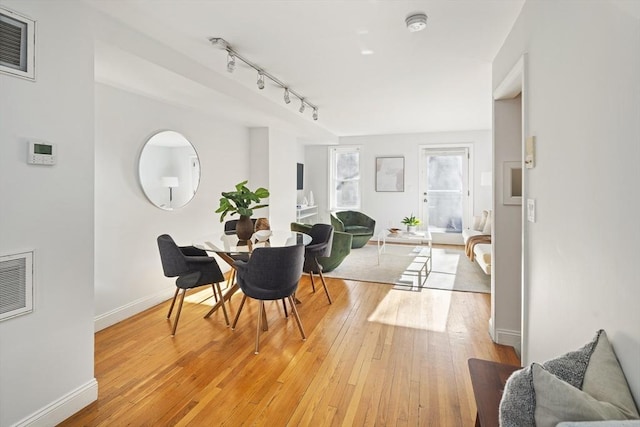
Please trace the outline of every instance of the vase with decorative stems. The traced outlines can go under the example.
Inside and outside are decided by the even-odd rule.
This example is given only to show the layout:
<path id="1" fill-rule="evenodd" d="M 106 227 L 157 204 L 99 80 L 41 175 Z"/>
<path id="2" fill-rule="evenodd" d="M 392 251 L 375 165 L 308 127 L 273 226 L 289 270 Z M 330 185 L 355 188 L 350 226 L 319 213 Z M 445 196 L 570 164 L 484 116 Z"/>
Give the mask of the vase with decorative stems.
<path id="1" fill-rule="evenodd" d="M 245 241 L 250 239 L 254 232 L 254 226 L 251 217 L 253 214 L 253 210 L 266 207 L 269 205 L 260 203 L 262 199 L 269 197 L 269 191 L 265 188 L 261 187 L 253 191 L 246 187 L 247 181 L 243 181 L 235 186 L 235 191 L 221 193 L 220 204 L 218 208 L 215 212 L 220 214 L 220 222 L 223 222 L 227 214 L 232 215 L 237 214 L 240 216 L 236 227 L 236 233 L 239 240 Z"/>

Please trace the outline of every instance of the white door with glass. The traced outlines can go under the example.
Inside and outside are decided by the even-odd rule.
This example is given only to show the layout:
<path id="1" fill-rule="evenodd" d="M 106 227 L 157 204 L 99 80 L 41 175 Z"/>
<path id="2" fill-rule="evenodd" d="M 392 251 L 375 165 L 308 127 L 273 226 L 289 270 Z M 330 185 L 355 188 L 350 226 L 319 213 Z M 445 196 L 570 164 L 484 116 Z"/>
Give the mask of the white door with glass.
<path id="1" fill-rule="evenodd" d="M 469 186 L 469 147 L 453 147 L 451 148 L 422 148 L 421 171 L 422 182 L 421 187 L 422 208 L 421 219 L 428 227 L 432 233 L 460 233 L 467 222 L 470 199 Z"/>

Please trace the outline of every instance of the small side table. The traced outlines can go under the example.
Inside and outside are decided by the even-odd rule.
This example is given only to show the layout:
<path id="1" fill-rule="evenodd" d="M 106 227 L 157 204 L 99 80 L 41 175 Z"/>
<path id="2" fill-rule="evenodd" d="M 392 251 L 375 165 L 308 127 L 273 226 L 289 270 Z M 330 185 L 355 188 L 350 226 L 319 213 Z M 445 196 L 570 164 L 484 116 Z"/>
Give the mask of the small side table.
<path id="1" fill-rule="evenodd" d="M 510 375 L 515 371 L 522 367 L 496 362 L 472 358 L 468 360 L 468 365 L 474 393 L 477 408 L 476 427 L 499 427 L 499 407 L 505 384 Z"/>

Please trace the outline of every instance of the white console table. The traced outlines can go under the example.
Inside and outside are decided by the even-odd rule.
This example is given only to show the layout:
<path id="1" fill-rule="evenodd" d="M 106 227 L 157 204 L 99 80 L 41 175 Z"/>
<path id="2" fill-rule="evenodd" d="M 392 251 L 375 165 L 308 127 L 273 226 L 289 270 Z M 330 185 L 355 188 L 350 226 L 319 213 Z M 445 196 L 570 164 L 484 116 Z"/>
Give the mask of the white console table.
<path id="1" fill-rule="evenodd" d="M 314 217 L 317 216 L 318 212 L 318 207 L 316 206 L 306 206 L 304 207 L 297 207 L 296 210 L 296 221 L 299 222 L 306 222 L 303 220 L 309 220 Z"/>

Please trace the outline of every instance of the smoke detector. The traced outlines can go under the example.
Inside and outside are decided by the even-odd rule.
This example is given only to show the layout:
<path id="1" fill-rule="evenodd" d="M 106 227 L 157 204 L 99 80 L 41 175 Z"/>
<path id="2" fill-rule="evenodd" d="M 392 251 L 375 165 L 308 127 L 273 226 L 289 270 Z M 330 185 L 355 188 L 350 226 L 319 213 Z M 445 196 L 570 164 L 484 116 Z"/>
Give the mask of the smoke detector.
<path id="1" fill-rule="evenodd" d="M 408 16 L 405 20 L 407 28 L 410 32 L 417 32 L 422 30 L 426 28 L 427 20 L 427 15 L 423 13 L 419 13 L 417 14 L 413 14 Z"/>

